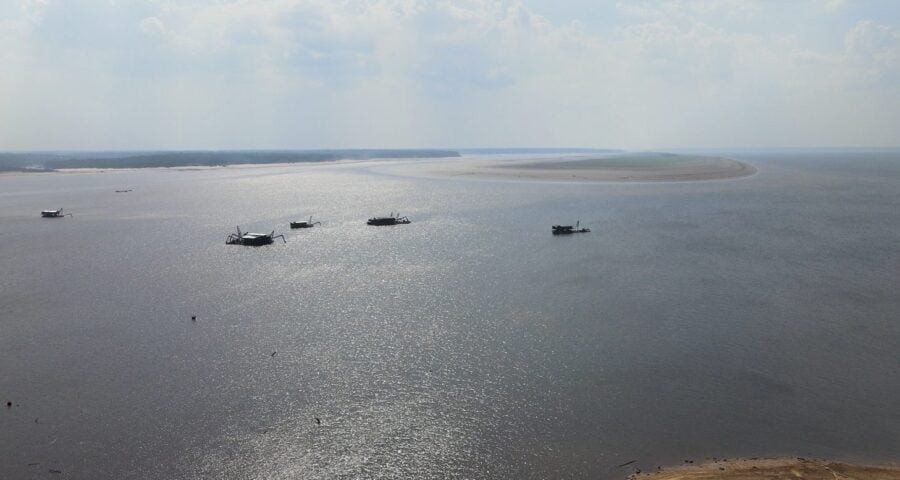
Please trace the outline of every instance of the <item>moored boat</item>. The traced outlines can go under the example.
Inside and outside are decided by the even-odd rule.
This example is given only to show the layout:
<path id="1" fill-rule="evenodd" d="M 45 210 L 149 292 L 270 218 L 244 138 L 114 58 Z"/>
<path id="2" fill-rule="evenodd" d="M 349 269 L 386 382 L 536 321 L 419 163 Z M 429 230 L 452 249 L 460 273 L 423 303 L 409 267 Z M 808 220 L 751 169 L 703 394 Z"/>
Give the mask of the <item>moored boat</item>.
<path id="1" fill-rule="evenodd" d="M 290 229 L 306 228 L 310 228 L 317 224 L 321 225 L 321 222 L 317 221 L 318 222 L 312 222 L 312 217 L 311 215 L 307 221 L 294 221 L 290 222 Z"/>
<path id="2" fill-rule="evenodd" d="M 392 211 L 389 216 L 385 217 L 374 217 L 367 220 L 367 225 L 382 226 L 402 224 L 408 224 L 412 222 L 406 217 L 400 217 L 398 212 L 396 215 Z"/>
<path id="3" fill-rule="evenodd" d="M 258 246 L 273 244 L 275 238 L 281 238 L 286 243 L 284 235 L 274 235 L 274 230 L 268 234 L 264 233 L 242 232 L 238 226 L 237 229 L 237 233 L 229 234 L 226 240 L 226 244 L 231 245 Z"/>
<path id="4" fill-rule="evenodd" d="M 555 235 L 565 234 L 582 233 L 587 233 L 591 231 L 589 228 L 580 228 L 580 219 L 574 226 L 570 225 L 552 225 L 552 233 Z"/>
<path id="5" fill-rule="evenodd" d="M 65 216 L 74 216 L 70 213 L 66 214 L 63 213 L 63 208 L 59 208 L 55 210 L 45 210 L 41 211 L 41 216 L 45 218 L 61 218 Z"/>

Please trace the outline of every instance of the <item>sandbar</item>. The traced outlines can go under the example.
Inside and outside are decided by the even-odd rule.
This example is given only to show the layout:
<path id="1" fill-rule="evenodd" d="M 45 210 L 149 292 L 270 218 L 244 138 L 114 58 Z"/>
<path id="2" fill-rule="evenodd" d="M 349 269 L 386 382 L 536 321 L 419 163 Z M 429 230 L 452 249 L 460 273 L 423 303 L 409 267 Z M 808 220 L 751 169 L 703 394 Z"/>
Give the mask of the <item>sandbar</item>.
<path id="1" fill-rule="evenodd" d="M 634 472 L 628 478 L 634 480 L 640 479 L 655 480 L 778 480 L 782 479 L 803 480 L 900 480 L 900 466 L 870 466 L 801 458 L 775 458 L 763 459 L 742 459 L 720 460 L 696 465 L 692 464 L 669 468 L 665 468 L 652 472 Z"/>
<path id="2" fill-rule="evenodd" d="M 512 180 L 596 182 L 668 182 L 713 180 L 737 178 L 751 175 L 757 172 L 756 167 L 731 158 L 651 152 L 646 153 L 594 155 L 574 155 L 540 158 L 508 158 L 494 159 L 486 157 L 456 159 L 429 163 L 421 166 L 421 172 L 427 175 Z"/>

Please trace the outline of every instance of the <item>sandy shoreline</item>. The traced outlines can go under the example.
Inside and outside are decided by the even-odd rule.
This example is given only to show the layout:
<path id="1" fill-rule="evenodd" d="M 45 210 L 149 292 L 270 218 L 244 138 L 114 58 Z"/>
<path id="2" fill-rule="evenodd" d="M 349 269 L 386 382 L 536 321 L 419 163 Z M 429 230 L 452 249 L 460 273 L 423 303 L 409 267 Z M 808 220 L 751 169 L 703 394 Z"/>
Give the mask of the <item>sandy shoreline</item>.
<path id="1" fill-rule="evenodd" d="M 881 466 L 859 465 L 822 460 L 799 458 L 776 458 L 724 459 L 696 465 L 690 463 L 675 467 L 664 467 L 652 472 L 642 472 L 636 469 L 628 478 L 632 480 L 644 479 L 653 480 L 760 480 L 783 479 L 822 480 L 900 480 L 900 466 L 890 465 Z"/>
<path id="2" fill-rule="evenodd" d="M 268 168 L 319 167 L 365 163 L 381 167 L 387 166 L 388 170 L 405 175 L 445 178 L 456 177 L 490 180 L 572 182 L 672 182 L 718 180 L 744 177 L 755 174 L 757 170 L 753 165 L 727 158 L 654 153 L 650 154 L 613 154 L 597 156 L 575 155 L 566 155 L 536 158 L 479 156 L 448 159 L 415 159 L 341 160 L 333 161 L 255 164 L 233 164 L 222 166 L 187 166 L 131 168 L 77 168 L 30 172 L 20 171 L 0 172 L 0 177 L 138 172 L 143 171 L 200 171 L 226 169 L 235 170 Z"/>
<path id="3" fill-rule="evenodd" d="M 624 156 L 595 158 L 571 157 L 521 160 L 461 159 L 450 162 L 433 162 L 416 167 L 422 175 L 443 177 L 461 177 L 502 180 L 579 182 L 669 182 L 715 180 L 737 178 L 755 174 L 757 170 L 754 166 L 729 158 L 670 155 L 658 157 L 655 161 L 648 161 L 644 158 Z"/>

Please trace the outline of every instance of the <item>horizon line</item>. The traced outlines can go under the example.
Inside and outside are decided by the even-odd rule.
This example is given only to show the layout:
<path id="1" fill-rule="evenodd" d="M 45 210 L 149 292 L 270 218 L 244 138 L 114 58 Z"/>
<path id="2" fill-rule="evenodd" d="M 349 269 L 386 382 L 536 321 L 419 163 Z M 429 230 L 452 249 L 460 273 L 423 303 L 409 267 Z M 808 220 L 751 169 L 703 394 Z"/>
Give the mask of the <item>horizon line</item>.
<path id="1" fill-rule="evenodd" d="M 510 150 L 542 150 L 546 151 L 561 150 L 604 151 L 637 152 L 688 150 L 732 150 L 743 151 L 766 150 L 891 150 L 900 149 L 900 145 L 858 145 L 854 146 L 734 146 L 720 147 L 702 146 L 680 147 L 648 147 L 628 148 L 612 147 L 552 146 L 493 146 L 471 147 L 383 147 L 369 148 L 365 147 L 331 148 L 284 148 L 272 147 L 250 148 L 147 148 L 125 149 L 16 149 L 7 150 L 0 148 L 0 154 L 17 154 L 40 153 L 46 154 L 65 153 L 166 153 L 201 152 L 215 153 L 224 152 L 330 152 L 351 151 L 355 152 L 366 151 L 441 151 Z"/>

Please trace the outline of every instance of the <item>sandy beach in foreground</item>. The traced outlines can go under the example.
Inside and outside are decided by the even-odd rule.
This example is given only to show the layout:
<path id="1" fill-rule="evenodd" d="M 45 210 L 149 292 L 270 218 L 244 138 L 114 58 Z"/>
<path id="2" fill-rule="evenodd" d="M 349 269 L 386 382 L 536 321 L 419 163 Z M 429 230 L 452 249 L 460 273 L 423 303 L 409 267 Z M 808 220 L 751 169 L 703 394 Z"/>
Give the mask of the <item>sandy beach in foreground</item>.
<path id="1" fill-rule="evenodd" d="M 868 466 L 801 458 L 774 458 L 772 459 L 741 459 L 721 460 L 700 464 L 688 464 L 676 467 L 665 468 L 652 472 L 641 472 L 637 471 L 627 478 L 633 480 L 643 479 L 652 480 L 761 480 L 784 479 L 821 480 L 900 480 L 900 466 Z"/>
<path id="2" fill-rule="evenodd" d="M 420 166 L 420 173 L 431 176 L 458 177 L 509 180 L 597 182 L 663 182 L 713 180 L 743 177 L 757 173 L 756 168 L 751 165 L 727 158 L 667 154 L 655 154 L 642 156 L 636 155 L 562 157 L 541 159 L 514 159 L 499 160 L 480 158 L 466 158 L 440 162 L 433 162 Z"/>

